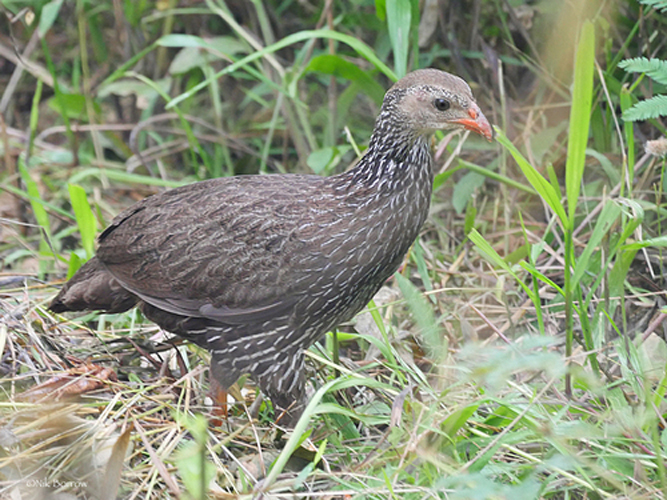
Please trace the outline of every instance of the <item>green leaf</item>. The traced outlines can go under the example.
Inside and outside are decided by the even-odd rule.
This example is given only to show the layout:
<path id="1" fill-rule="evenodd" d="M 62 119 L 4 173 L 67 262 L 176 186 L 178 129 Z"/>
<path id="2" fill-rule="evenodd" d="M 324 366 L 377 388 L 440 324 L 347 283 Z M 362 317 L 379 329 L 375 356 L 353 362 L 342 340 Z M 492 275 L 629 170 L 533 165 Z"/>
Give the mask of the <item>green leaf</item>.
<path id="1" fill-rule="evenodd" d="M 99 13 L 88 15 L 87 20 L 89 24 L 88 30 L 91 38 L 93 51 L 97 62 L 103 64 L 107 62 L 109 54 L 108 47 L 104 36 L 105 31 L 101 25 L 103 16 Z"/>
<path id="2" fill-rule="evenodd" d="M 184 485 L 187 491 L 193 499 L 202 499 L 207 498 L 207 494 L 209 489 L 209 485 L 215 476 L 216 472 L 216 466 L 206 459 L 205 452 L 198 443 L 191 441 L 186 441 L 177 450 L 174 461 L 178 469 Z"/>
<path id="3" fill-rule="evenodd" d="M 396 272 L 395 276 L 404 297 L 413 315 L 414 319 L 421 330 L 421 334 L 429 348 L 430 354 L 434 359 L 443 359 L 447 353 L 445 338 L 441 333 L 432 307 L 421 292 L 406 278 Z"/>
<path id="4" fill-rule="evenodd" d="M 332 75 L 346 79 L 357 84 L 362 90 L 378 104 L 382 103 L 385 91 L 383 87 L 356 65 L 338 56 L 326 54 L 314 57 L 307 66 L 306 71 L 311 72 L 317 72 Z"/>
<path id="5" fill-rule="evenodd" d="M 461 214 L 467 206 L 468 202 L 475 191 L 483 186 L 486 177 L 481 174 L 476 172 L 468 172 L 457 182 L 453 191 L 452 200 L 452 204 L 457 214 Z"/>
<path id="6" fill-rule="evenodd" d="M 634 127 L 631 120 L 624 120 L 623 127 L 626 142 L 627 154 L 627 160 L 629 181 L 628 182 L 631 187 L 634 183 L 635 152 Z M 632 105 L 632 101 L 633 97 L 628 89 L 624 87 L 620 92 L 620 104 L 622 112 L 624 113 L 630 109 Z"/>
<path id="7" fill-rule="evenodd" d="M 47 234 L 50 234 L 50 225 L 47 212 L 44 207 L 36 182 L 31 179 L 24 179 L 30 200 L 31 207 L 36 220 L 41 227 L 45 230 Z"/>
<path id="8" fill-rule="evenodd" d="M 311 152 L 307 159 L 307 164 L 315 173 L 319 174 L 325 171 L 325 170 L 334 158 L 335 154 L 335 148 L 331 147 L 326 147 Z"/>
<path id="9" fill-rule="evenodd" d="M 620 62 L 618 66 L 628 72 L 637 72 L 644 73 L 655 81 L 664 85 L 667 85 L 667 61 L 662 60 L 655 58 L 648 59 L 644 57 L 636 57 L 638 58 L 627 59 Z"/>
<path id="10" fill-rule="evenodd" d="M 463 168 L 464 166 L 460 161 L 459 164 L 448 169 L 444 172 L 436 174 L 434 178 L 433 187 L 433 192 L 435 192 L 455 173 Z"/>
<path id="11" fill-rule="evenodd" d="M 123 96 L 134 96 L 145 99 L 150 102 L 159 94 L 154 88 L 140 81 L 127 79 L 120 79 L 108 84 L 99 85 L 97 92 L 97 96 L 101 99 L 108 97 L 110 95 Z M 167 92 L 172 84 L 172 80 L 168 78 L 157 81 L 162 89 Z"/>
<path id="12" fill-rule="evenodd" d="M 199 91 L 209 86 L 211 82 L 226 74 L 232 73 L 258 59 L 294 44 L 319 38 L 336 40 L 348 45 L 390 79 L 396 80 L 396 74 L 378 58 L 374 50 L 357 38 L 331 30 L 322 29 L 322 30 L 303 31 L 292 34 L 273 44 L 253 53 L 230 65 L 201 82 L 191 89 L 168 102 L 165 109 L 173 108 L 182 101 L 187 99 Z"/>
<path id="13" fill-rule="evenodd" d="M 477 230 L 473 228 L 468 236 L 469 238 L 488 260 L 494 265 L 503 269 L 508 272 L 512 273 L 514 275 L 510 267 L 505 261 L 485 239 L 481 235 Z"/>
<path id="14" fill-rule="evenodd" d="M 81 267 L 83 263 L 79 256 L 78 256 L 76 252 L 72 252 L 70 255 L 70 259 L 68 264 L 67 279 L 69 280 L 76 272 Z"/>
<path id="15" fill-rule="evenodd" d="M 605 155 L 593 149 L 587 149 L 586 153 L 597 160 L 607 176 L 612 185 L 618 184 L 621 180 L 621 175 L 620 168 L 614 165 L 610 159 Z"/>
<path id="16" fill-rule="evenodd" d="M 622 252 L 619 257 L 615 262 L 613 267 L 609 275 L 609 298 L 620 298 L 625 292 L 625 282 L 628 272 L 638 250 L 634 249 L 630 249 L 630 250 Z"/>
<path id="17" fill-rule="evenodd" d="M 621 248 L 624 250 L 636 250 L 648 247 L 663 248 L 667 248 L 667 235 L 663 235 L 665 236 L 661 236 L 626 245 Z"/>
<path id="18" fill-rule="evenodd" d="M 382 387 L 384 391 L 391 386 L 371 378 L 363 378 L 347 376 L 335 379 L 321 386 L 310 399 L 299 420 L 294 427 L 293 431 L 289 437 L 277 459 L 274 462 L 264 481 L 264 487 L 267 491 L 273 484 L 284 469 L 289 459 L 292 455 L 297 447 L 301 436 L 305 433 L 312 416 L 317 413 L 317 409 L 322 406 L 321 402 L 322 398 L 326 393 L 338 390 L 343 390 L 349 387 L 359 386 L 376 387 Z"/>
<path id="19" fill-rule="evenodd" d="M 479 406 L 479 403 L 474 403 L 454 411 L 446 420 L 443 425 L 443 431 L 452 438 L 456 435 L 456 434 L 477 410 Z"/>
<path id="20" fill-rule="evenodd" d="M 573 225 L 584 171 L 586 150 L 589 134 L 593 89 L 594 64 L 595 60 L 595 38 L 594 25 L 587 20 L 582 28 L 580 41 L 578 45 L 575 66 L 573 96 L 569 124 L 569 135 L 566 168 L 566 190 L 569 220 L 569 227 Z"/>
<path id="21" fill-rule="evenodd" d="M 667 95 L 658 95 L 646 100 L 639 102 L 623 113 L 622 118 L 628 121 L 634 121 L 647 120 L 667 116 Z"/>
<path id="22" fill-rule="evenodd" d="M 472 203 L 467 205 L 465 217 L 464 228 L 464 235 L 468 235 L 470 231 L 474 228 L 477 212 L 476 207 Z"/>
<path id="23" fill-rule="evenodd" d="M 55 96 L 48 100 L 49 107 L 60 114 L 72 119 L 83 119 L 87 117 L 86 97 L 82 94 L 73 94 L 61 93 L 57 97 Z M 92 103 L 94 104 L 93 108 L 96 113 L 101 113 L 101 107 L 96 103 Z"/>
<path id="24" fill-rule="evenodd" d="M 656 10 L 663 11 L 667 10 L 667 0 L 639 0 L 640 3 L 649 7 L 651 7 Z"/>
<path id="25" fill-rule="evenodd" d="M 577 260 L 572 279 L 573 283 L 578 283 L 583 276 L 584 272 L 588 269 L 591 257 L 602 240 L 604 236 L 608 235 L 613 225 L 621 214 L 621 209 L 614 201 L 609 201 L 603 209 L 597 221 L 594 229 L 584 250 Z"/>
<path id="26" fill-rule="evenodd" d="M 494 127 L 496 134 L 496 140 L 508 150 L 515 160 L 527 179 L 540 196 L 544 199 L 563 224 L 568 224 L 568 219 L 563 206 L 560 200 L 560 194 L 523 156 L 498 127 Z"/>
<path id="27" fill-rule="evenodd" d="M 387 24 L 392 47 L 394 55 L 394 68 L 399 79 L 407 73 L 407 63 L 409 48 L 409 35 L 411 23 L 412 8 L 410 0 L 386 0 L 386 6 Z"/>
<path id="28" fill-rule="evenodd" d="M 87 168 L 79 171 L 70 177 L 70 183 L 76 184 L 90 177 L 101 179 L 108 179 L 124 183 L 167 187 L 172 188 L 181 186 L 188 183 L 185 181 L 178 181 L 166 180 L 161 178 L 129 173 L 123 170 L 117 170 L 109 168 Z"/>
<path id="29" fill-rule="evenodd" d="M 52 26 L 56 20 L 58 16 L 61 7 L 63 3 L 63 0 L 53 0 L 42 7 L 41 15 L 38 28 L 39 35 L 42 39 Z"/>
<path id="30" fill-rule="evenodd" d="M 171 47 L 183 47 L 173 59 L 169 67 L 169 73 L 173 75 L 186 73 L 192 69 L 204 66 L 212 62 L 220 60 L 232 60 L 233 56 L 240 54 L 244 54 L 249 52 L 249 47 L 241 41 L 235 38 L 226 36 L 216 37 L 204 40 L 197 37 L 192 37 L 189 35 L 170 35 L 162 39 L 160 45 L 164 43 Z M 179 46 L 179 42 L 183 44 Z"/>
<path id="31" fill-rule="evenodd" d="M 375 0 L 376 15 L 380 20 L 384 22 L 386 18 L 386 0 Z"/>
<path id="32" fill-rule="evenodd" d="M 96 221 L 92 210 L 88 202 L 86 192 L 81 186 L 74 184 L 69 184 L 68 189 L 72 206 L 80 233 L 82 245 L 89 260 L 94 254 L 94 244 L 96 232 Z"/>
<path id="33" fill-rule="evenodd" d="M 209 42 L 198 36 L 185 34 L 169 34 L 158 39 L 156 43 L 161 46 L 174 48 L 193 47 L 210 48 L 211 46 Z"/>
<path id="34" fill-rule="evenodd" d="M 424 258 L 423 251 L 419 239 L 415 243 L 412 250 L 411 255 L 417 265 L 417 269 L 422 281 L 425 291 L 429 292 L 433 290 L 433 288 L 427 266 Z M 435 296 L 430 296 L 432 302 L 435 302 Z"/>

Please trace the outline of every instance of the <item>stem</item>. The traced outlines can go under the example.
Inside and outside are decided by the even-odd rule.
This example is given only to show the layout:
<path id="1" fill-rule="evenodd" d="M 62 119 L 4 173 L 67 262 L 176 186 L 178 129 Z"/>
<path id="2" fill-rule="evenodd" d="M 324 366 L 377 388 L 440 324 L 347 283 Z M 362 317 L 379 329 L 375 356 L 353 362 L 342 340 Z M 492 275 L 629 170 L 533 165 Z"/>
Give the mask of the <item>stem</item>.
<path id="1" fill-rule="evenodd" d="M 564 280 L 565 307 L 566 321 L 566 346 L 565 350 L 566 360 L 568 367 L 568 371 L 565 377 L 565 393 L 568 398 L 572 398 L 572 390 L 571 375 L 569 368 L 571 362 L 573 339 L 573 312 L 572 289 L 571 276 L 573 249 L 573 238 L 572 234 L 573 230 L 572 225 L 569 224 L 565 231 Z"/>

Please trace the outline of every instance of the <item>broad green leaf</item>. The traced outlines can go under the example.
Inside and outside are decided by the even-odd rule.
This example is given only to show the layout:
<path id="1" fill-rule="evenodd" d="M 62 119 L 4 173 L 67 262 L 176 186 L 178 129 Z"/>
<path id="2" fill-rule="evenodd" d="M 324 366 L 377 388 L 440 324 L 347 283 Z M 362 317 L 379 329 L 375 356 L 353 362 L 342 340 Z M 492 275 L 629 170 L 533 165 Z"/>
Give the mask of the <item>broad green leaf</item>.
<path id="1" fill-rule="evenodd" d="M 474 403 L 454 411 L 446 420 L 443 425 L 443 431 L 453 438 L 456 434 L 477 410 L 479 406 L 479 403 Z"/>
<path id="2" fill-rule="evenodd" d="M 61 93 L 58 97 L 55 96 L 48 100 L 48 106 L 60 114 L 72 119 L 87 119 L 86 97 L 82 94 L 73 94 Z M 101 113 L 101 108 L 97 103 L 93 103 L 93 108 L 96 113 Z"/>
<path id="3" fill-rule="evenodd" d="M 38 29 L 40 37 L 44 37 L 56 20 L 58 16 L 61 7 L 63 3 L 63 0 L 53 0 L 48 3 L 42 8 L 40 20 Z"/>
<path id="4" fill-rule="evenodd" d="M 315 173 L 319 174 L 325 171 L 325 170 L 334 158 L 335 154 L 335 148 L 331 147 L 326 147 L 311 152 L 307 159 L 307 164 Z"/>
<path id="5" fill-rule="evenodd" d="M 355 83 L 370 97 L 378 104 L 382 103 L 385 91 L 383 87 L 356 65 L 338 56 L 326 54 L 314 57 L 307 66 L 306 71 L 327 74 L 347 79 Z"/>
<path id="6" fill-rule="evenodd" d="M 386 0 L 375 0 L 376 15 L 380 20 L 384 22 L 386 18 Z"/>

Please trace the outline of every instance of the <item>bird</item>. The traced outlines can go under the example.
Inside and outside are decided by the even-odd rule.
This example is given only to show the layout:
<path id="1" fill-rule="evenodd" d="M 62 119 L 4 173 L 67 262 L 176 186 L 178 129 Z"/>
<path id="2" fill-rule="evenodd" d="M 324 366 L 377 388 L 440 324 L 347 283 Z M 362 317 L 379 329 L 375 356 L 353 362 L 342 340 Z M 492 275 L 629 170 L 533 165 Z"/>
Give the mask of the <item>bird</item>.
<path id="1" fill-rule="evenodd" d="M 434 174 L 431 138 L 436 130 L 467 129 L 492 141 L 493 130 L 475 100 L 469 86 L 462 78 L 431 67 L 408 73 L 386 92 L 367 149 L 352 169 L 327 177 L 303 174 L 241 175 L 200 181 L 147 197 L 117 215 L 99 236 L 97 254 L 85 263 L 61 289 L 48 307 L 54 312 L 97 310 L 116 314 L 138 306 L 146 318 L 168 331 L 211 351 L 210 375 L 226 389 L 242 375 L 249 374 L 275 407 L 295 420 L 305 405 L 304 351 L 324 335 L 360 312 L 398 268 L 417 237 L 429 211 Z"/>

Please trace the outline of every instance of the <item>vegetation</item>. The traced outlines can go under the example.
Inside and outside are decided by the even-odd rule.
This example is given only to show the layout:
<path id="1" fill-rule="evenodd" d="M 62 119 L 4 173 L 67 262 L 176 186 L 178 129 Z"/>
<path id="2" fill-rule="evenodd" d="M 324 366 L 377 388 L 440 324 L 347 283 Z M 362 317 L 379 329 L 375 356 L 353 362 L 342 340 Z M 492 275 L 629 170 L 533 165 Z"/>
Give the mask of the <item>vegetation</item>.
<path id="1" fill-rule="evenodd" d="M 667 4 L 663 1 L 396 0 L 294 1 L 3 0 L 0 21 L 0 178 L 0 354 L 0 498 L 46 498 L 57 491 L 71 498 L 257 498 L 408 499 L 547 499 L 667 498 L 667 403 L 667 311 L 665 290 L 667 111 Z M 340 329 L 341 359 L 334 361 L 331 336 L 308 352 L 312 399 L 293 434 L 279 431 L 267 402 L 253 421 L 247 409 L 258 395 L 249 380 L 230 390 L 238 402 L 223 416 L 208 385 L 206 352 L 160 331 L 139 314 L 56 316 L 45 308 L 58 286 L 94 253 L 95 237 L 123 207 L 162 189 L 222 175 L 285 172 L 337 173 L 351 166 L 366 144 L 385 89 L 407 71 L 432 66 L 458 74 L 470 82 L 482 110 L 496 126 L 496 143 L 458 134 L 436 136 L 437 171 L 431 216 L 401 271 L 353 323 Z"/>

